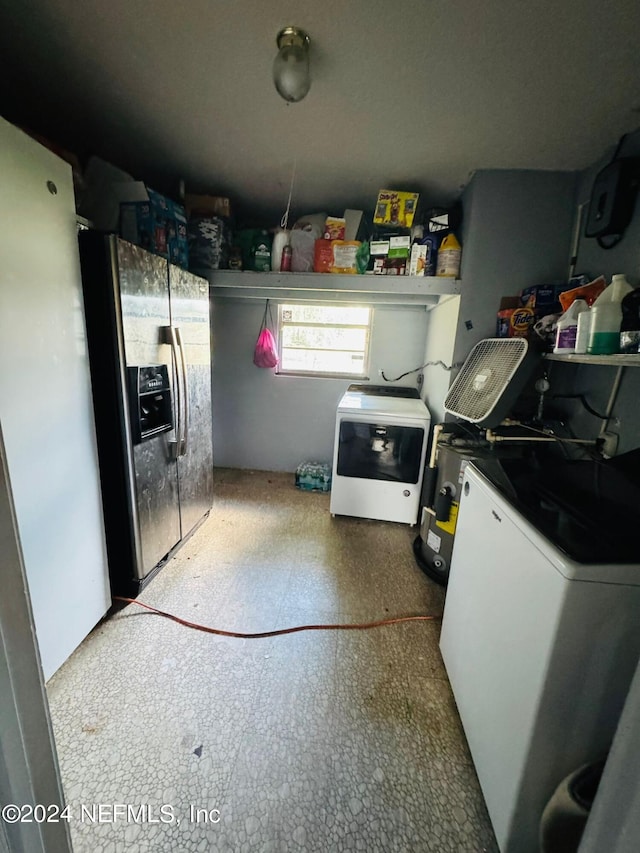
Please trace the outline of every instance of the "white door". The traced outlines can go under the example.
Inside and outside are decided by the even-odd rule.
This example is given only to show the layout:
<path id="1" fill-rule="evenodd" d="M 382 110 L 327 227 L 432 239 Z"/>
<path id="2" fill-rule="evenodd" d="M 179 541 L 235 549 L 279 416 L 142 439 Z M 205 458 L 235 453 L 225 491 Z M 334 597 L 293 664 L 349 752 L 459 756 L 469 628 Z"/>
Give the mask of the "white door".
<path id="1" fill-rule="evenodd" d="M 76 231 L 73 187 L 70 166 L 12 125 L 0 119 L 0 393 L 0 421 L 4 435 L 10 477 L 44 675 L 49 678 L 104 615 L 110 602 L 100 489 Z"/>

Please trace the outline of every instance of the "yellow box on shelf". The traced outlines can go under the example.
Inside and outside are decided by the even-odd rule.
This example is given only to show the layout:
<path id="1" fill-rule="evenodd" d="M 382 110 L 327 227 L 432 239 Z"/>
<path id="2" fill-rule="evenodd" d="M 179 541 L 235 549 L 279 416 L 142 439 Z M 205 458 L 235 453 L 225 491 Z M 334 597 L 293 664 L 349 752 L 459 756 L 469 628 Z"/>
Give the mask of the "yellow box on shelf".
<path id="1" fill-rule="evenodd" d="M 379 191 L 373 220 L 376 224 L 407 228 L 412 226 L 419 198 L 419 193 L 396 191 L 383 189 Z"/>

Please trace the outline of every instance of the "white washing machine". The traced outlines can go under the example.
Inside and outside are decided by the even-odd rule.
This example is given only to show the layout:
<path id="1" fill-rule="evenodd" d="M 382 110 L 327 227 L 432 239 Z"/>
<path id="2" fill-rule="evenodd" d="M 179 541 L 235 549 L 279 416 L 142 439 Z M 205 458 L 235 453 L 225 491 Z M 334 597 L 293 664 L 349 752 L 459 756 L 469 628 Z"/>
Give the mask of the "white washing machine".
<path id="1" fill-rule="evenodd" d="M 632 531 L 613 526 L 602 548 L 590 542 L 590 523 L 594 541 L 606 510 L 601 502 L 601 515 L 586 515 L 582 528 L 560 511 L 554 523 L 558 538 L 546 536 L 500 492 L 473 464 L 465 472 L 440 642 L 442 654 L 501 853 L 537 853 L 540 814 L 559 782 L 576 768 L 605 756 L 608 749 L 640 654 L 640 566 L 629 561 L 638 559 Z M 580 561 L 567 556 L 567 549 L 554 543 L 569 538 L 583 554 Z M 616 553 L 616 539 L 626 537 L 625 554 Z M 596 476 L 601 478 L 603 469 L 597 465 Z M 587 561 L 589 553 L 600 562 Z"/>
<path id="2" fill-rule="evenodd" d="M 429 435 L 430 415 L 415 389 L 392 386 L 374 386 L 353 384 L 339 401 L 336 420 L 330 510 L 333 515 L 343 515 L 398 522 L 414 525 L 417 519 Z"/>

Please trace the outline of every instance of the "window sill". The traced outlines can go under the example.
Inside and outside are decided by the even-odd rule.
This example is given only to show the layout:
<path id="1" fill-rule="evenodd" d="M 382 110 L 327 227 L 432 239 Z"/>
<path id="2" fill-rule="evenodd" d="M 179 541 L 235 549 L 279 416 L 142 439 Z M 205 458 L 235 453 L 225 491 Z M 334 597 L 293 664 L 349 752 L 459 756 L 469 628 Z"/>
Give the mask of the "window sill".
<path id="1" fill-rule="evenodd" d="M 371 381 L 369 375 L 353 374 L 349 374 L 321 372 L 307 372 L 279 371 L 276 369 L 273 374 L 279 377 L 286 378 L 309 379 L 309 378 L 346 380 L 350 382 L 367 382 Z"/>
<path id="2" fill-rule="evenodd" d="M 352 275 L 309 273 L 264 273 L 248 271 L 216 270 L 207 275 L 214 298 L 282 299 L 300 301 L 399 304 L 432 307 L 440 302 L 442 298 L 460 295 L 461 281 L 450 277 Z"/>

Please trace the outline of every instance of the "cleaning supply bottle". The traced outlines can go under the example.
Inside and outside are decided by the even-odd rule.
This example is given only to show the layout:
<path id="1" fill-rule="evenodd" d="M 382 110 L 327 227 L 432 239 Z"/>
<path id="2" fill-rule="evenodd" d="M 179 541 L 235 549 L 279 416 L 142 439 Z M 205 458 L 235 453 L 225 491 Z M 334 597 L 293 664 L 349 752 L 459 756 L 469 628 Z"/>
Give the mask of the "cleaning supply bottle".
<path id="1" fill-rule="evenodd" d="M 556 341 L 553 352 L 556 353 L 574 353 L 576 350 L 576 343 L 579 315 L 583 312 L 589 310 L 586 301 L 582 299 L 575 299 L 570 306 L 559 319 L 557 324 Z"/>
<path id="2" fill-rule="evenodd" d="M 587 352 L 591 354 L 613 354 L 619 352 L 622 315 L 621 303 L 624 297 L 634 289 L 627 281 L 624 275 L 618 274 L 613 276 L 611 283 L 600 295 L 593 304 L 592 311 L 592 319 Z"/>
<path id="3" fill-rule="evenodd" d="M 587 306 L 586 310 L 583 310 L 578 316 L 575 350 L 575 354 L 583 354 L 587 353 L 588 344 L 591 326 L 592 310 Z"/>
<path id="4" fill-rule="evenodd" d="M 271 270 L 275 272 L 281 271 L 282 267 L 282 259 L 283 249 L 290 244 L 290 232 L 285 229 L 279 229 L 274 232 L 271 253 Z"/>
<path id="5" fill-rule="evenodd" d="M 437 256 L 436 273 L 437 276 L 452 276 L 456 278 L 459 276 L 461 257 L 461 247 L 453 232 L 445 237 L 440 245 Z"/>
<path id="6" fill-rule="evenodd" d="M 620 334 L 620 352 L 625 353 L 640 353 L 640 288 L 636 288 L 626 295 L 621 302 L 622 320 Z"/>

